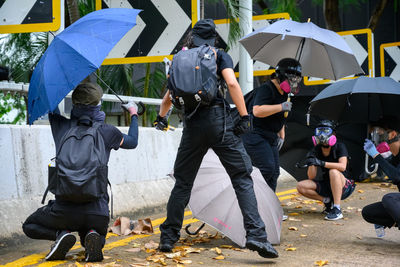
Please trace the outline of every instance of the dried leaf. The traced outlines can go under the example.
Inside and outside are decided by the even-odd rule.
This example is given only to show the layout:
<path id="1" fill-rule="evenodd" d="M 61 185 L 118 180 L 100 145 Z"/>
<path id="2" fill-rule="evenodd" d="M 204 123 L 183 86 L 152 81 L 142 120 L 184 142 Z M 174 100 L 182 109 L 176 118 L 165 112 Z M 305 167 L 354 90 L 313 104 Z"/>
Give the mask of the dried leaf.
<path id="1" fill-rule="evenodd" d="M 146 251 L 145 249 L 146 253 L 155 253 L 156 251 L 156 249 L 146 249 Z"/>
<path id="2" fill-rule="evenodd" d="M 356 235 L 357 238 L 361 240 L 363 239 L 362 236 L 358 235 Z"/>
<path id="3" fill-rule="evenodd" d="M 132 244 L 131 244 L 133 248 L 137 248 L 142 246 L 141 245 L 140 243 L 134 243 Z"/>
<path id="4" fill-rule="evenodd" d="M 216 246 L 215 250 L 218 255 L 221 255 L 222 253 L 221 249 L 217 247 Z"/>
<path id="5" fill-rule="evenodd" d="M 111 259 L 111 257 L 109 256 L 103 256 L 104 259 Z"/>
<path id="6" fill-rule="evenodd" d="M 305 234 L 300 234 L 300 237 L 304 237 L 303 238 L 308 236 Z"/>
<path id="7" fill-rule="evenodd" d="M 141 251 L 141 248 L 132 248 L 124 250 L 127 252 L 131 252 L 136 253 Z"/>
<path id="8" fill-rule="evenodd" d="M 303 207 L 300 205 L 295 206 L 296 209 L 301 209 Z"/>
<path id="9" fill-rule="evenodd" d="M 220 248 L 225 248 L 230 249 L 234 246 L 230 245 L 221 245 Z"/>
<path id="10" fill-rule="evenodd" d="M 287 229 L 291 230 L 296 231 L 299 229 L 296 227 L 292 226 Z"/>
<path id="11" fill-rule="evenodd" d="M 300 219 L 289 217 L 289 221 L 302 221 Z"/>
<path id="12" fill-rule="evenodd" d="M 315 265 L 322 266 L 329 264 L 328 263 L 328 261 L 326 260 L 318 260 L 320 261 L 316 261 L 315 264 Z"/>
<path id="13" fill-rule="evenodd" d="M 299 216 L 300 214 L 296 212 L 291 212 L 293 213 L 288 213 L 289 216 Z"/>
<path id="14" fill-rule="evenodd" d="M 144 247 L 147 249 L 157 249 L 159 245 L 159 244 L 151 240 L 151 241 L 145 244 Z"/>
<path id="15" fill-rule="evenodd" d="M 357 190 L 358 193 L 364 193 L 364 190 L 358 189 L 360 190 Z"/>
<path id="16" fill-rule="evenodd" d="M 226 258 L 222 255 L 220 255 L 219 256 L 212 258 L 216 260 L 222 260 Z"/>
<path id="17" fill-rule="evenodd" d="M 171 259 L 176 258 L 181 256 L 181 252 L 177 251 L 179 252 L 171 253 L 167 253 L 163 254 L 168 258 Z"/>
<path id="18" fill-rule="evenodd" d="M 318 209 L 316 207 L 312 207 L 312 208 L 310 209 L 314 211 Z"/>
<path id="19" fill-rule="evenodd" d="M 284 250 L 286 251 L 296 251 L 296 248 L 294 247 L 289 247 Z"/>
<path id="20" fill-rule="evenodd" d="M 175 259 L 173 260 L 179 264 L 191 264 L 192 262 L 192 260 L 187 260 L 189 259 L 185 260 L 175 260 Z"/>
<path id="21" fill-rule="evenodd" d="M 190 248 L 185 248 L 185 252 L 188 253 L 200 253 L 204 250 L 206 249 L 202 248 L 194 248 L 188 247 Z"/>
<path id="22" fill-rule="evenodd" d="M 243 251 L 243 250 L 239 248 L 233 247 L 232 250 L 237 251 Z"/>

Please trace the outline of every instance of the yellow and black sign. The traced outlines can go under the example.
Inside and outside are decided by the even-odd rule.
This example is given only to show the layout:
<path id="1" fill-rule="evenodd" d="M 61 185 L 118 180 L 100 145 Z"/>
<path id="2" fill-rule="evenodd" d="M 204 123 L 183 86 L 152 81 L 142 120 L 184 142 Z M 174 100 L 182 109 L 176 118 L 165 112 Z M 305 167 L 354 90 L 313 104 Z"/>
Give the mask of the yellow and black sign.
<path id="1" fill-rule="evenodd" d="M 392 42 L 394 43 L 389 43 L 381 44 L 380 49 L 380 58 L 381 76 L 388 76 L 392 78 L 397 81 L 400 81 L 400 42 Z"/>
<path id="2" fill-rule="evenodd" d="M 0 33 L 13 33 L 32 32 L 55 31 L 60 27 L 60 0 L 0 0 Z"/>

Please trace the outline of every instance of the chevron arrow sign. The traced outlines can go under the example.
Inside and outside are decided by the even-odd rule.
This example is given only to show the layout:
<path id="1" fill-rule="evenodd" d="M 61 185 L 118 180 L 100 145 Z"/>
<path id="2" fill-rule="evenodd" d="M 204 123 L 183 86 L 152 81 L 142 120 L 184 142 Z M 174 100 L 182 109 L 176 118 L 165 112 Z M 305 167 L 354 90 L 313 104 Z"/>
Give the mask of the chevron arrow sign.
<path id="1" fill-rule="evenodd" d="M 186 33 L 192 28 L 192 21 L 197 22 L 197 0 L 101 0 L 96 2 L 96 9 L 111 8 L 133 8 L 143 10 L 137 18 L 137 25 L 133 27 L 113 49 L 109 54 L 103 64 L 123 64 L 152 62 L 161 62 L 166 57 L 172 58 L 172 55 L 179 51 Z"/>

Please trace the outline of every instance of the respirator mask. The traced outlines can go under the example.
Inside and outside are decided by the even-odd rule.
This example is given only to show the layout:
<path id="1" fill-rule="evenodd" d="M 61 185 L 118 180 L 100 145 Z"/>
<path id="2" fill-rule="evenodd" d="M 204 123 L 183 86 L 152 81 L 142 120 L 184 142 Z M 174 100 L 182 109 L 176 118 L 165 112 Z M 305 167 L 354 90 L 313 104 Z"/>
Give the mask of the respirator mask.
<path id="1" fill-rule="evenodd" d="M 335 145 L 337 140 L 335 135 L 333 133 L 333 129 L 329 127 L 317 127 L 315 130 L 315 134 L 316 135 L 312 136 L 312 139 L 314 146 L 321 145 L 324 147 L 330 147 L 334 145 Z"/>
<path id="2" fill-rule="evenodd" d="M 390 149 L 389 144 L 398 140 L 398 138 L 396 137 L 390 140 L 389 140 L 388 136 L 388 132 L 382 128 L 378 127 L 373 127 L 371 133 L 370 132 L 371 137 L 371 141 L 373 142 L 376 147 L 377 151 L 382 154 L 383 153 L 390 151 Z"/>
<path id="3" fill-rule="evenodd" d="M 301 82 L 302 78 L 302 77 L 295 74 L 286 74 L 286 79 L 282 82 L 280 84 L 281 89 L 286 93 L 290 93 L 297 94 L 299 90 L 299 83 Z"/>

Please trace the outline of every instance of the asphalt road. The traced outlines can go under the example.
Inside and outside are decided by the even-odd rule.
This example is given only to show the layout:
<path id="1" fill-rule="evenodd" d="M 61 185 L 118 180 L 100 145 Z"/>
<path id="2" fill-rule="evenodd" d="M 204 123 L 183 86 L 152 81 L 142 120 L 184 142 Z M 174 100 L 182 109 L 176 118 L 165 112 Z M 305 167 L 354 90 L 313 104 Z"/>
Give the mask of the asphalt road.
<path id="1" fill-rule="evenodd" d="M 159 233 L 158 226 L 164 220 L 165 213 L 149 214 L 155 230 L 153 235 L 135 235 L 123 236 L 109 235 L 104 250 L 105 261 L 85 266 L 217 266 L 225 265 L 236 266 L 259 266 L 263 265 L 286 266 L 316 266 L 324 264 L 328 266 L 400 266 L 400 232 L 397 228 L 387 229 L 384 238 L 377 238 L 373 226 L 367 223 L 362 219 L 361 212 L 362 207 L 369 203 L 379 201 L 385 193 L 397 191 L 392 185 L 379 183 L 359 183 L 354 193 L 341 204 L 345 219 L 337 221 L 325 221 L 321 212 L 323 207 L 321 203 L 308 200 L 296 194 L 294 181 L 283 184 L 278 186 L 279 197 L 285 212 L 290 218 L 282 224 L 281 243 L 275 247 L 281 256 L 276 259 L 269 259 L 261 258 L 257 253 L 238 247 L 227 238 L 223 237 L 210 227 L 205 227 L 198 236 L 193 237 L 189 236 L 183 231 L 181 240 L 176 246 L 174 253 L 161 253 L 156 250 L 159 240 Z M 66 261 L 47 262 L 43 260 L 52 242 L 32 240 L 20 236 L 11 241 L 0 241 L 0 266 L 84 266 L 84 252 L 80 246 L 75 245 L 68 255 Z M 191 212 L 187 210 L 184 224 L 191 223 L 195 226 L 201 224 L 191 217 Z"/>

